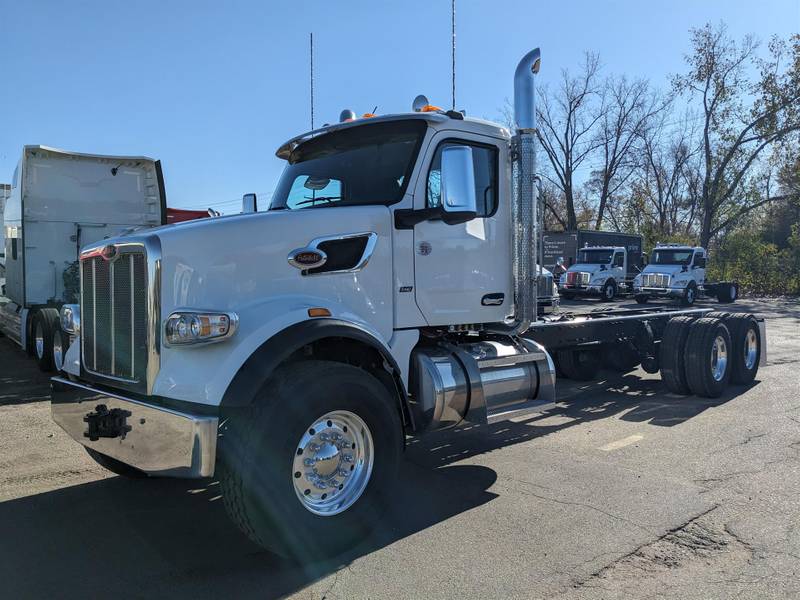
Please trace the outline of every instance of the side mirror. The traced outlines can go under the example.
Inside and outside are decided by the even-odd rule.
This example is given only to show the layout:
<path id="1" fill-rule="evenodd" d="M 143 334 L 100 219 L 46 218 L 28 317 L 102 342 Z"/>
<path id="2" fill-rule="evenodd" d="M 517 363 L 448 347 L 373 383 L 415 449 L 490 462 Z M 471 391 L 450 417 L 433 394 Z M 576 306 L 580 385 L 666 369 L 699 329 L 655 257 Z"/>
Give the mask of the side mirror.
<path id="1" fill-rule="evenodd" d="M 242 213 L 252 213 L 257 212 L 257 197 L 255 193 L 249 193 L 243 195 L 242 204 Z"/>
<path id="2" fill-rule="evenodd" d="M 467 222 L 477 216 L 477 205 L 472 148 L 465 146 L 448 146 L 442 149 L 441 160 L 441 217 L 444 222 L 451 225 Z"/>

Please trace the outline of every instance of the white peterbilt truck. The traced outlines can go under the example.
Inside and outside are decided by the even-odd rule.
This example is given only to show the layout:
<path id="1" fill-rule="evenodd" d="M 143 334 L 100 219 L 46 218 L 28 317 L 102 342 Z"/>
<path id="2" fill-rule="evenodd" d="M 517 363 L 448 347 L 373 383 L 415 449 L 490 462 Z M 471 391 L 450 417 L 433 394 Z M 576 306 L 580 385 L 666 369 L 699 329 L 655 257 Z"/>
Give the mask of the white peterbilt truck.
<path id="1" fill-rule="evenodd" d="M 603 302 L 612 300 L 620 293 L 630 292 L 631 282 L 640 266 L 638 262 L 634 264 L 628 251 L 625 247 L 615 246 L 590 246 L 578 250 L 576 263 L 570 266 L 559 281 L 559 293 L 567 300 L 579 295 L 599 297 Z M 642 260 L 640 251 L 637 260 Z"/>
<path id="2" fill-rule="evenodd" d="M 611 311 L 583 316 L 561 315 L 537 318 L 534 79 L 541 63 L 538 48 L 522 58 L 515 72 L 516 135 L 501 126 L 434 107 L 419 96 L 411 113 L 356 119 L 346 113 L 342 122 L 294 137 L 276 151 L 287 163 L 268 211 L 174 225 L 91 244 L 81 249 L 81 308 L 62 311 L 63 327 L 78 337 L 66 355 L 63 374 L 52 379 L 52 418 L 102 465 L 119 474 L 218 478 L 228 515 L 256 542 L 303 559 L 334 553 L 362 540 L 380 523 L 382 510 L 390 500 L 406 438 L 466 422 L 484 424 L 541 411 L 554 405 L 556 364 L 567 377 L 590 378 L 600 351 L 620 356 L 618 368 L 660 368 L 670 389 L 717 396 L 729 382 L 750 382 L 765 354 L 763 322 L 752 317 L 708 316 L 705 309 Z"/>
<path id="3" fill-rule="evenodd" d="M 634 278 L 633 285 L 635 297 L 638 303 L 644 304 L 651 298 L 661 298 L 665 297 L 679 300 L 683 305 L 693 305 L 697 298 L 705 296 L 715 296 L 720 303 L 730 303 L 735 301 L 738 295 L 738 285 L 734 282 L 708 282 L 705 278 L 707 255 L 705 248 L 669 243 L 658 243 L 653 251 L 651 260 L 643 272 Z"/>

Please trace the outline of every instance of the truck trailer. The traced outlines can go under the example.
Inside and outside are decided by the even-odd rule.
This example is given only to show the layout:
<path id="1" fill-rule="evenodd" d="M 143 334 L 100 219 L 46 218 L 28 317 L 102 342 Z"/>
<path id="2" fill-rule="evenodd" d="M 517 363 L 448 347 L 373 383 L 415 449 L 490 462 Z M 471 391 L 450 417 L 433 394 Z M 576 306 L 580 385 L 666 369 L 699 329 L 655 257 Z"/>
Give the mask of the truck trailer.
<path id="1" fill-rule="evenodd" d="M 707 396 L 720 395 L 728 383 L 751 382 L 765 353 L 764 322 L 751 316 L 710 315 L 708 309 L 654 309 L 537 317 L 537 195 L 534 81 L 541 62 L 537 48 L 522 57 L 514 76 L 515 130 L 435 106 L 419 95 L 408 113 L 354 119 L 350 110 L 340 122 L 298 135 L 277 148 L 277 156 L 287 162 L 267 211 L 187 222 L 84 245 L 80 253 L 80 306 L 62 308 L 63 327 L 77 338 L 64 360 L 65 375 L 52 378 L 52 418 L 99 463 L 119 475 L 218 478 L 228 516 L 256 543 L 304 561 L 329 556 L 363 541 L 378 525 L 399 484 L 397 470 L 407 438 L 466 423 L 485 424 L 545 411 L 555 403 L 556 362 L 566 376 L 590 378 L 600 353 L 619 356 L 619 368 L 638 364 L 661 373 L 670 389 Z"/>
<path id="2" fill-rule="evenodd" d="M 60 369 L 70 337 L 59 325 L 59 310 L 62 305 L 77 302 L 79 291 L 78 259 L 81 247 L 122 233 L 164 224 L 165 215 L 165 194 L 160 162 L 146 157 L 128 156 L 109 156 L 70 152 L 40 145 L 25 146 L 14 173 L 4 212 L 6 286 L 1 294 L 9 300 L 0 308 L 0 331 L 34 356 L 42 370 Z"/>

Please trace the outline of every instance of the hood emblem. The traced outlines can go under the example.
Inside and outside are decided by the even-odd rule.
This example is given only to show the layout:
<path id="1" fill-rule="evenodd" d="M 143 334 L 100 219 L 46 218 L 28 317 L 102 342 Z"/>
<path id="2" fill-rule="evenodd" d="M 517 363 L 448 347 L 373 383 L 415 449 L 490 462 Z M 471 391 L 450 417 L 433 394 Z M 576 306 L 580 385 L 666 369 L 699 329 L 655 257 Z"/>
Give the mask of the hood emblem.
<path id="1" fill-rule="evenodd" d="M 296 249 L 289 253 L 287 260 L 290 265 L 301 270 L 306 270 L 321 267 L 327 262 L 327 255 L 322 251 L 316 248 L 305 247 Z"/>
<path id="2" fill-rule="evenodd" d="M 117 255 L 117 250 L 116 246 L 112 245 L 105 245 L 100 252 L 102 258 L 107 261 L 112 261 Z"/>

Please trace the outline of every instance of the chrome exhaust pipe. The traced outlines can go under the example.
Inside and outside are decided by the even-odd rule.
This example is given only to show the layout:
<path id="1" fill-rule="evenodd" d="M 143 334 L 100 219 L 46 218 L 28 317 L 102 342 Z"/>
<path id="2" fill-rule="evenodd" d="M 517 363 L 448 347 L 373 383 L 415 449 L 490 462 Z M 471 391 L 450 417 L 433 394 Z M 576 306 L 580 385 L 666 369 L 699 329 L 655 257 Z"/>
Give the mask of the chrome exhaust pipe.
<path id="1" fill-rule="evenodd" d="M 516 68 L 514 79 L 514 115 L 516 134 L 512 141 L 514 152 L 514 184 L 512 208 L 513 266 L 514 294 L 514 314 L 510 322 L 487 328 L 495 332 L 517 335 L 525 333 L 537 316 L 537 277 L 536 270 L 538 250 L 538 188 L 536 178 L 536 145 L 535 75 L 539 72 L 541 56 L 540 49 L 536 48 L 523 57 Z"/>

